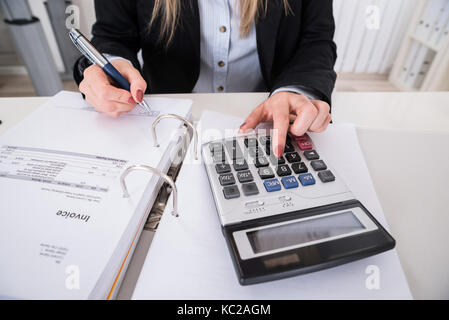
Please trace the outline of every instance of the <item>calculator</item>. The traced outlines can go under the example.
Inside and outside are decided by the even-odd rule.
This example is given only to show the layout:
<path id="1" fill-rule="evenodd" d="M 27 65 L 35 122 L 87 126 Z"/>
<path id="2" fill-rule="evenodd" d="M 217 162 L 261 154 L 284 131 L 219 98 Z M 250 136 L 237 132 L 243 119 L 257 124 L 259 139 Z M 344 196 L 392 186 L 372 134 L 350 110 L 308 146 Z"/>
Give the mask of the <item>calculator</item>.
<path id="1" fill-rule="evenodd" d="M 249 134 L 209 142 L 202 145 L 202 154 L 222 230 L 228 246 L 240 284 L 247 285 L 289 277 L 325 269 L 377 254 L 394 248 L 395 240 L 354 196 L 337 172 L 318 151 L 309 135 L 297 136 L 287 136 L 283 157 L 277 158 L 272 151 L 272 135 L 253 132 Z"/>

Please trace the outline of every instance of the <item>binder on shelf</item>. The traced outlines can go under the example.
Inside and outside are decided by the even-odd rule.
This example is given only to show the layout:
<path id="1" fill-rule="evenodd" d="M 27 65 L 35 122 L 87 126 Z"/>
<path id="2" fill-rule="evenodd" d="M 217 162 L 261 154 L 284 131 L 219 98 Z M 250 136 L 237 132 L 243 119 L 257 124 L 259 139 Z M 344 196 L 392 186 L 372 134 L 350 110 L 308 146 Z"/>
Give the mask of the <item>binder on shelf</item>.
<path id="1" fill-rule="evenodd" d="M 445 1 L 444 5 L 441 9 L 439 16 L 435 24 L 432 29 L 429 41 L 429 43 L 435 46 L 436 48 L 439 44 L 439 40 L 444 32 L 444 29 L 449 19 L 449 1 Z"/>
<path id="2" fill-rule="evenodd" d="M 192 100 L 181 99 L 150 98 L 151 113 L 142 112 L 137 108 L 117 119 L 98 113 L 82 99 L 79 93 L 61 92 L 0 137 L 0 255 L 9 259 L 0 259 L 0 298 L 56 299 L 109 299 L 115 297 L 142 229 L 162 183 L 158 173 L 170 183 L 170 178 L 165 176 L 171 164 L 171 154 L 181 146 L 186 132 L 178 120 L 170 119 L 160 123 L 157 129 L 160 146 L 155 148 L 151 134 L 152 124 L 161 113 L 166 112 L 177 115 L 186 122 L 191 113 Z M 129 173 L 143 168 L 156 174 L 151 175 Z"/>
<path id="3" fill-rule="evenodd" d="M 408 88 L 412 88 L 414 89 L 419 88 L 419 80 L 425 78 L 420 73 L 423 68 L 424 63 L 429 55 L 429 51 L 431 50 L 424 45 L 420 44 L 415 58 L 406 79 L 406 85 Z M 421 83 L 422 85 L 422 80 Z"/>

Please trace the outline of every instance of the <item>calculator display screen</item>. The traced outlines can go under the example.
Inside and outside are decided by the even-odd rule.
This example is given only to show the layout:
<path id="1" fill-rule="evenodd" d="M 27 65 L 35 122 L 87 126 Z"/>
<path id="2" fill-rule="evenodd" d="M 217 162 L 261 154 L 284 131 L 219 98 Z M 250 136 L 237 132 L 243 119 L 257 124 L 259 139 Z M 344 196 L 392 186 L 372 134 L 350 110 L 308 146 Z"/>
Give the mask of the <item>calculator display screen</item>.
<path id="1" fill-rule="evenodd" d="M 247 235 L 254 253 L 259 253 L 279 249 L 286 247 L 298 245 L 310 242 L 343 235 L 365 229 L 364 227 L 351 211 L 345 211 L 340 213 L 292 223 L 248 232 Z"/>

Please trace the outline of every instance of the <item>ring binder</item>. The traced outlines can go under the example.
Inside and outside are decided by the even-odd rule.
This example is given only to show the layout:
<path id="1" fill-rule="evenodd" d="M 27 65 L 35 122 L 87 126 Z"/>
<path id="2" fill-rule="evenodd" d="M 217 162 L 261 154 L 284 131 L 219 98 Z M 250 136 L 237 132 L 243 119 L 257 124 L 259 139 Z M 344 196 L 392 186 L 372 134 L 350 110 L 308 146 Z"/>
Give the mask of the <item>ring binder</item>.
<path id="1" fill-rule="evenodd" d="M 177 189 L 175 184 L 173 180 L 168 176 L 159 170 L 155 168 L 149 166 L 143 165 L 134 165 L 127 168 L 123 173 L 120 178 L 122 188 L 123 192 L 123 197 L 128 198 L 129 196 L 128 188 L 127 188 L 125 180 L 128 174 L 132 171 L 138 170 L 143 171 L 152 172 L 150 173 L 156 174 L 163 178 L 171 187 L 173 191 L 173 205 L 172 216 L 179 217 L 178 210 L 178 202 Z"/>
<path id="2" fill-rule="evenodd" d="M 198 160 L 198 134 L 196 129 L 191 122 L 190 122 L 184 118 L 175 114 L 164 114 L 162 115 L 161 115 L 155 119 L 152 125 L 152 133 L 155 147 L 159 147 L 159 144 L 157 139 L 156 128 L 157 124 L 163 119 L 169 118 L 173 118 L 183 122 L 186 125 L 192 129 L 194 137 L 194 148 L 195 160 Z"/>

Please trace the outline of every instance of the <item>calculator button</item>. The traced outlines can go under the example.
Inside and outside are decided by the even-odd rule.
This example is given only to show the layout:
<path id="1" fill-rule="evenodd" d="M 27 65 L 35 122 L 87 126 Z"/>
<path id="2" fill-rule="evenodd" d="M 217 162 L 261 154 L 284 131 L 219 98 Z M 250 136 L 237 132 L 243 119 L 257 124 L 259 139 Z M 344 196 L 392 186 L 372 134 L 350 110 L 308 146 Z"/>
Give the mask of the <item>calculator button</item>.
<path id="1" fill-rule="evenodd" d="M 319 157 L 318 153 L 314 150 L 310 150 L 308 151 L 304 151 L 304 155 L 307 160 L 315 160 L 319 159 Z"/>
<path id="2" fill-rule="evenodd" d="M 231 199 L 240 197 L 240 193 L 238 187 L 235 185 L 231 186 L 228 186 L 223 188 L 223 192 L 225 199 Z"/>
<path id="3" fill-rule="evenodd" d="M 335 177 L 332 173 L 331 171 L 327 170 L 326 171 L 322 171 L 318 173 L 318 175 L 320 179 L 323 183 L 335 181 Z"/>
<path id="4" fill-rule="evenodd" d="M 231 168 L 229 164 L 221 163 L 220 164 L 216 164 L 215 168 L 216 168 L 217 173 L 220 174 L 227 173 L 231 171 Z"/>
<path id="5" fill-rule="evenodd" d="M 312 149 L 312 142 L 308 139 L 306 140 L 296 140 L 296 141 L 298 144 L 299 149 L 304 150 L 308 150 Z"/>
<path id="6" fill-rule="evenodd" d="M 250 171 L 248 169 L 247 171 L 237 172 L 237 177 L 240 183 L 251 182 L 253 181 L 253 177 Z"/>
<path id="7" fill-rule="evenodd" d="M 245 203 L 245 206 L 250 209 L 260 207 L 264 205 L 265 203 L 263 201 L 257 200 L 255 201 L 250 201 Z"/>
<path id="8" fill-rule="evenodd" d="M 245 146 L 248 148 L 254 148 L 258 146 L 258 142 L 256 138 L 245 138 L 244 141 Z"/>
<path id="9" fill-rule="evenodd" d="M 272 179 L 264 181 L 264 185 L 266 189 L 268 192 L 272 192 L 281 190 L 281 185 L 278 179 Z"/>
<path id="10" fill-rule="evenodd" d="M 226 146 L 229 154 L 232 160 L 241 159 L 243 158 L 243 154 L 238 143 L 236 139 L 232 139 L 234 140 L 230 140 L 226 141 Z"/>
<path id="11" fill-rule="evenodd" d="M 237 159 L 233 164 L 234 169 L 237 171 L 247 170 L 248 169 L 248 165 L 246 161 L 243 159 Z"/>
<path id="12" fill-rule="evenodd" d="M 260 143 L 265 146 L 265 145 L 270 144 L 271 144 L 271 136 L 261 136 L 259 139 Z"/>
<path id="13" fill-rule="evenodd" d="M 256 158 L 255 162 L 255 166 L 258 168 L 263 167 L 265 167 L 269 165 L 268 160 L 264 157 L 260 157 Z"/>
<path id="14" fill-rule="evenodd" d="M 269 157 L 271 163 L 274 165 L 280 165 L 285 164 L 285 158 L 282 156 L 279 158 L 273 154 Z"/>
<path id="15" fill-rule="evenodd" d="M 308 169 L 304 162 L 300 162 L 298 163 L 293 163 L 291 166 L 292 170 L 297 174 L 306 173 L 308 172 Z"/>
<path id="16" fill-rule="evenodd" d="M 252 182 L 253 183 L 248 183 L 242 184 L 242 190 L 245 196 L 248 196 L 255 195 L 259 194 L 259 191 L 257 187 L 256 183 Z"/>
<path id="17" fill-rule="evenodd" d="M 258 148 L 248 148 L 248 152 L 251 157 L 256 158 L 264 155 L 263 150 L 261 148 L 257 147 Z"/>
<path id="18" fill-rule="evenodd" d="M 286 176 L 291 175 L 292 172 L 288 165 L 279 165 L 276 171 L 278 176 Z"/>
<path id="19" fill-rule="evenodd" d="M 301 159 L 298 153 L 296 152 L 292 152 L 294 153 L 289 153 L 285 154 L 285 157 L 289 163 L 291 163 L 300 162 L 301 160 Z"/>
<path id="20" fill-rule="evenodd" d="M 210 143 L 209 146 L 210 152 L 211 150 L 211 155 L 213 155 L 219 153 L 224 153 L 224 148 L 222 144 L 223 143 Z"/>
<path id="21" fill-rule="evenodd" d="M 293 136 L 293 139 L 296 141 L 310 141 L 310 138 L 305 134 L 301 136 Z"/>
<path id="22" fill-rule="evenodd" d="M 300 181 L 303 186 L 314 185 L 316 181 L 315 180 L 311 173 L 304 173 L 306 174 L 301 174 L 298 176 Z"/>
<path id="23" fill-rule="evenodd" d="M 233 174 L 231 173 L 226 173 L 228 174 L 223 174 L 219 176 L 219 180 L 221 185 L 224 186 L 235 184 L 235 180 Z"/>
<path id="24" fill-rule="evenodd" d="M 292 176 L 288 176 L 281 179 L 282 183 L 286 189 L 298 188 L 297 187 L 299 186 L 298 182 L 296 178 Z"/>
<path id="25" fill-rule="evenodd" d="M 290 141 L 286 141 L 286 143 L 284 149 L 284 153 L 288 153 L 296 151 L 295 150 L 295 149 L 291 142 Z"/>
<path id="26" fill-rule="evenodd" d="M 226 158 L 224 151 L 223 153 L 216 153 L 213 155 L 213 159 L 214 163 L 221 163 L 225 162 Z"/>
<path id="27" fill-rule="evenodd" d="M 273 170 L 269 167 L 265 167 L 263 168 L 259 168 L 258 173 L 261 179 L 265 179 L 274 178 L 275 176 Z"/>
<path id="28" fill-rule="evenodd" d="M 325 170 L 327 169 L 327 165 L 325 164 L 323 160 L 315 160 L 310 162 L 311 165 L 315 171 L 320 171 Z"/>

